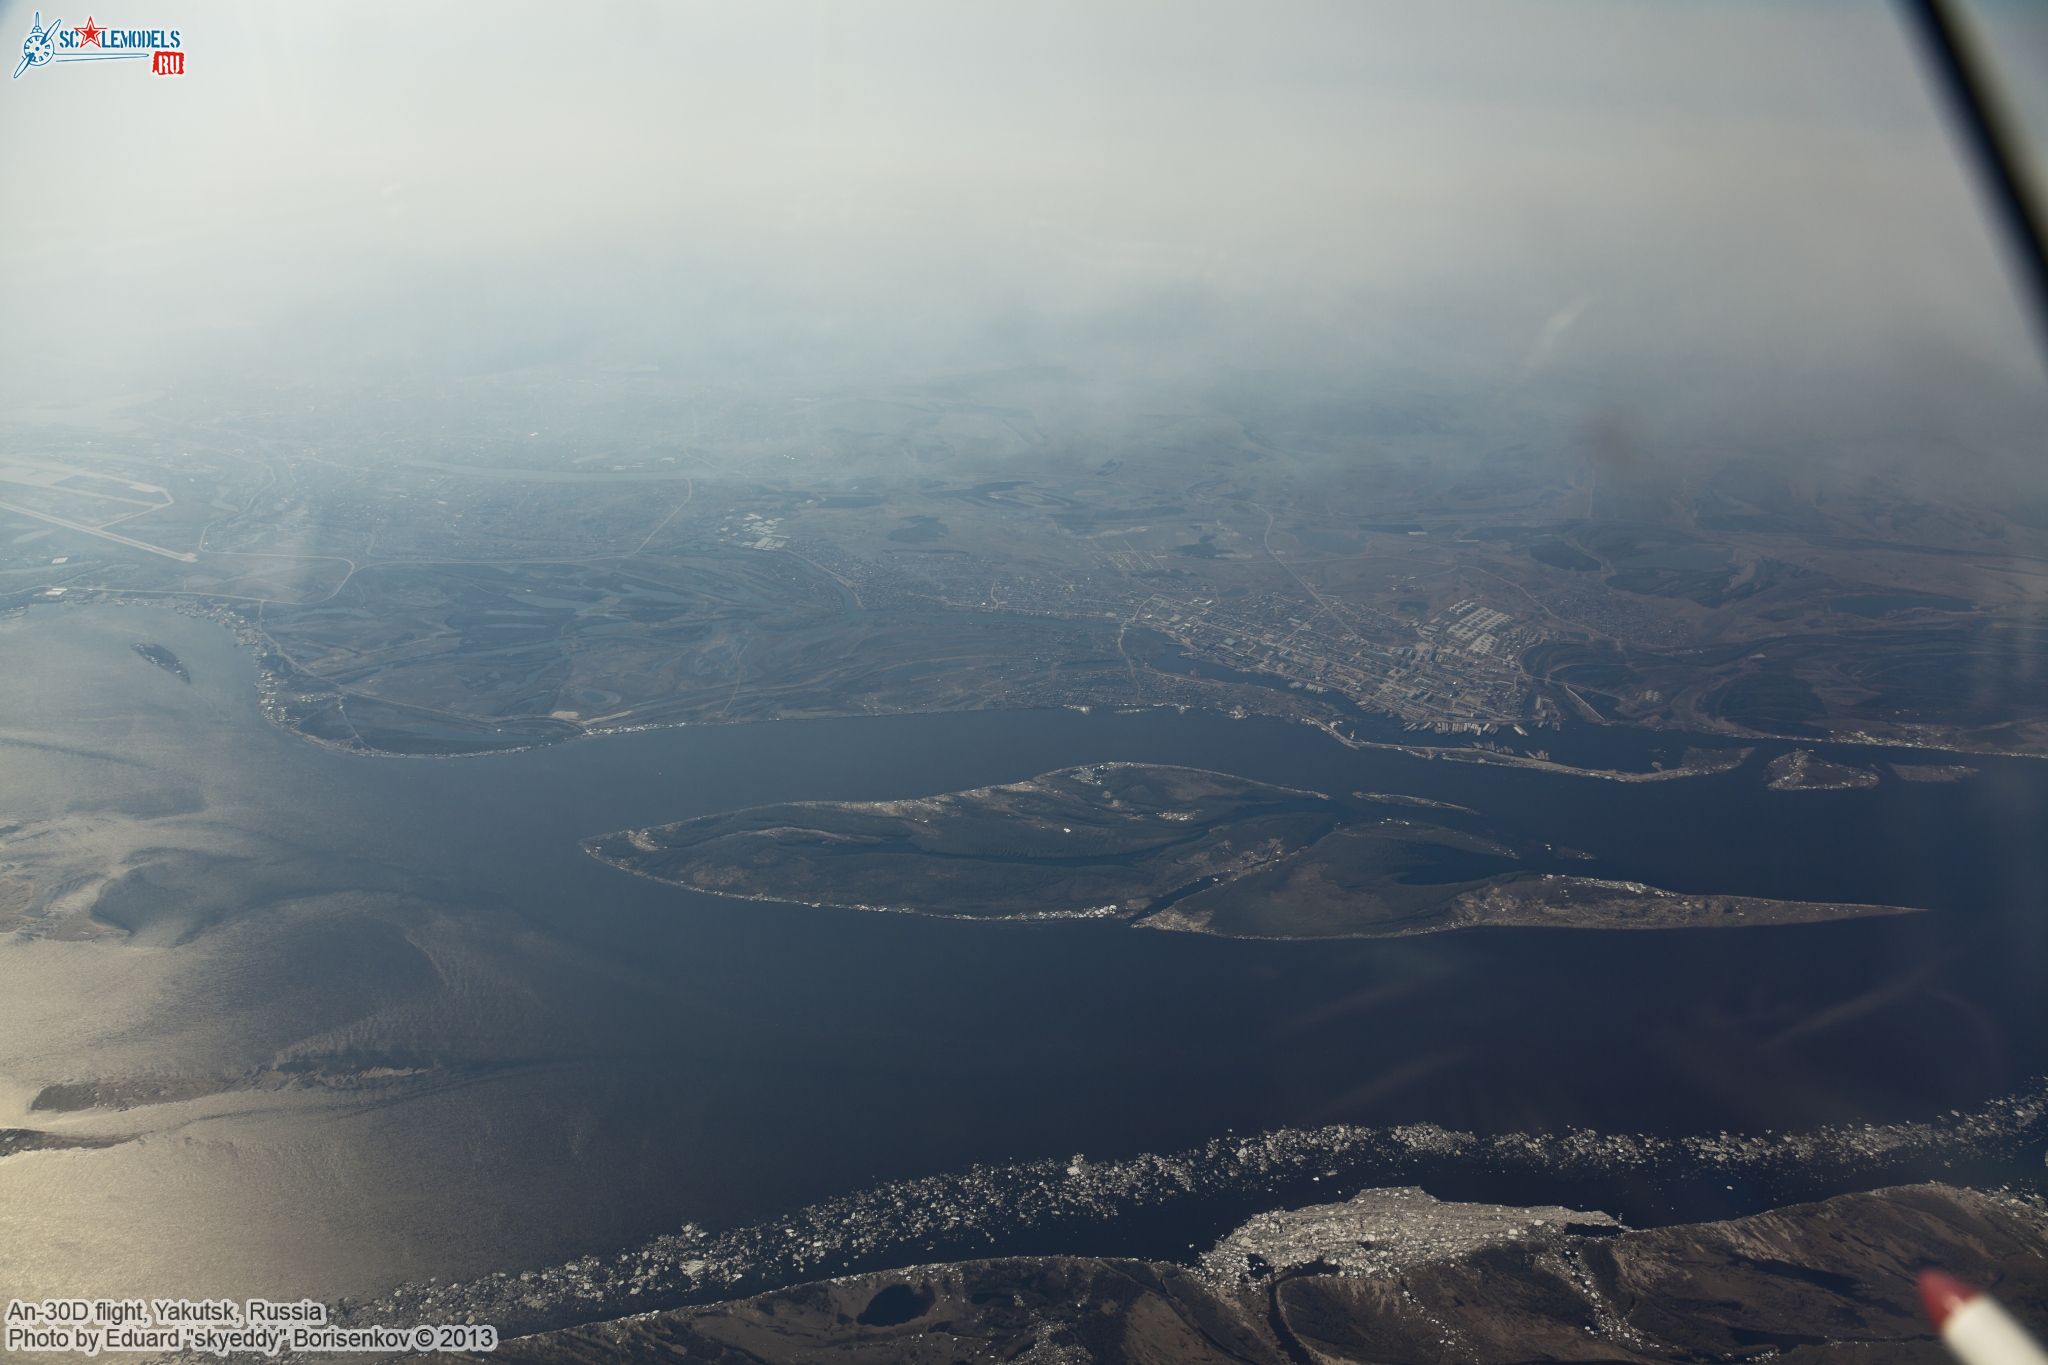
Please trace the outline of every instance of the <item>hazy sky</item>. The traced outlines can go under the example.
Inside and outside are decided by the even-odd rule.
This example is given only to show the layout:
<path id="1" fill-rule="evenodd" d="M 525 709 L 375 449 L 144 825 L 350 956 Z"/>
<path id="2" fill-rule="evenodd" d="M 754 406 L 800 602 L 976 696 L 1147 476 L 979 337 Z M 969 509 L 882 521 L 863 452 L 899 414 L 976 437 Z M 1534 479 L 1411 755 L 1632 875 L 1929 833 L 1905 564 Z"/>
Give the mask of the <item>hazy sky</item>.
<path id="1" fill-rule="evenodd" d="M 375 375 L 414 367 L 658 362 L 676 374 L 799 383 L 884 382 L 1018 362 L 1197 377 L 1219 369 L 1436 378 L 1446 385 L 1573 385 L 1647 408 L 1868 411 L 2009 434 L 2043 386 L 2011 285 L 1887 4 L 1548 0 L 1509 4 L 966 2 L 545 6 L 300 3 L 259 7 L 153 0 L 95 18 L 183 31 L 189 74 L 155 79 L 131 63 L 35 68 L 1 90 L 0 393 L 11 405 L 245 374 Z M 33 4 L 0 4 L 9 49 L 29 27 Z"/>

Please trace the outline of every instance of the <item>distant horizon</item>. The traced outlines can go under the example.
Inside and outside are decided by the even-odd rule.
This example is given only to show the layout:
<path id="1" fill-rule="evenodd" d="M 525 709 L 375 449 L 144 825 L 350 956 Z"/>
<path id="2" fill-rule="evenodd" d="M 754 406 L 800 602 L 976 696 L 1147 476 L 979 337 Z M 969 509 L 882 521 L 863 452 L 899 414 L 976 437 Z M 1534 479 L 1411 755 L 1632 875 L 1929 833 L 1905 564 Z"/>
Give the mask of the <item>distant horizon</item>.
<path id="1" fill-rule="evenodd" d="M 0 285 L 11 323 L 0 343 L 0 421 L 12 425 L 154 393 L 235 405 L 294 390 L 348 394 L 514 373 L 537 399 L 574 392 L 579 371 L 654 365 L 652 392 L 737 383 L 760 392 L 861 392 L 1016 366 L 1065 365 L 1094 385 L 1208 390 L 1233 371 L 1382 393 L 1418 385 L 1458 401 L 1615 414 L 1664 442 L 1853 447 L 1902 429 L 2011 470 L 2048 414 L 2031 336 L 1965 170 L 1890 7 L 1823 3 L 1647 8 L 1603 0 L 1536 6 L 1462 2 L 1450 5 L 1129 6 L 656 6 L 566 35 L 553 7 L 493 7 L 488 23 L 452 17 L 453 49 L 412 10 L 299 7 L 251 16 L 205 2 L 176 11 L 192 66 L 179 81 L 114 69 L 43 69 L 7 88 L 0 156 L 24 191 L 0 228 Z M 492 419 L 474 393 L 439 416 L 480 429 Z M 0 23 L 26 29 L 33 5 L 7 4 Z"/>

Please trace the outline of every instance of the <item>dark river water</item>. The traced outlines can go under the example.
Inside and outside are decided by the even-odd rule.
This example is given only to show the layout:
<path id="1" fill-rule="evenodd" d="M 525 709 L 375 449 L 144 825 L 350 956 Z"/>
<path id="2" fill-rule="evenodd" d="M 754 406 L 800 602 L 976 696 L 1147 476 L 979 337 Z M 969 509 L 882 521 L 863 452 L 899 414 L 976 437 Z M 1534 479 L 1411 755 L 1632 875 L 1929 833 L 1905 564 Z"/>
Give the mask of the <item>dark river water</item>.
<path id="1" fill-rule="evenodd" d="M 1925 1117 L 2013 1090 L 2048 1069 L 2047 763 L 1971 759 L 1977 778 L 1836 792 L 1769 792 L 1760 762 L 1711 778 L 1632 784 L 1347 750 L 1305 727 L 1193 714 L 986 713 L 667 730 L 465 760 L 373 759 L 319 750 L 262 720 L 250 661 L 219 627 L 163 611 L 72 607 L 0 623 L 0 859 L 130 931 L 87 940 L 0 939 L 0 1125 L 131 1138 L 117 1146 L 0 1158 L 0 1292 L 355 1292 L 410 1278 L 531 1265 L 697 1222 L 747 1221 L 881 1180 L 1016 1158 L 1125 1155 L 1292 1124 L 1429 1121 L 1486 1133 L 1566 1128 L 1675 1134 Z M 1585 850 L 1584 871 L 1679 889 L 1923 905 L 1936 913 L 1810 927 L 1680 932 L 1480 931 L 1384 942 L 1260 944 L 1070 922 L 994 925 L 719 901 L 617 873 L 579 850 L 588 835 L 767 801 L 923 795 L 1102 759 L 1184 763 L 1305 788 L 1413 793 L 1476 808 L 1513 837 Z M 46 1084 L 139 1080 L 187 1086 L 175 1103 L 60 1113 L 28 1106 Z M 189 684 L 133 652 L 141 641 L 175 650 Z"/>

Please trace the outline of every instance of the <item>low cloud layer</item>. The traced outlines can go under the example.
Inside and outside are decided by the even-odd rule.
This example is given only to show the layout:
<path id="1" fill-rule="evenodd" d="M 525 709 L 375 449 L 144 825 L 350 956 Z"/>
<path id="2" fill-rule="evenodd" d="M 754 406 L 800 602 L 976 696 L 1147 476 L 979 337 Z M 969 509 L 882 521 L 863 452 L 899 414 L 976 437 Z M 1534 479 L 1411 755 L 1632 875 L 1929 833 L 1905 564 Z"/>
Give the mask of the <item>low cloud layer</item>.
<path id="1" fill-rule="evenodd" d="M 517 4 L 458 10 L 326 4 L 263 11 L 197 2 L 141 17 L 184 31 L 189 74 L 160 80 L 125 65 L 36 69 L 1 92 L 0 160 L 15 191 L 0 230 L 0 384 L 10 405 L 88 401 L 172 385 L 376 380 L 394 374 L 651 363 L 679 381 L 862 386 L 1010 365 L 1065 365 L 1107 381 L 1206 383 L 1219 373 L 1276 373 L 1318 384 L 1422 384 L 1450 393 L 1503 391 L 1612 408 L 1699 432 L 1776 430 L 1844 440 L 1895 433 L 2009 446 L 2041 412 L 2039 357 L 1974 194 L 1890 8 L 1857 4 L 1666 6 L 1587 0 L 1539 6 L 1457 4 L 763 4 L 612 7 L 599 14 Z M 26 33 L 33 8 L 8 4 L 0 25 Z"/>

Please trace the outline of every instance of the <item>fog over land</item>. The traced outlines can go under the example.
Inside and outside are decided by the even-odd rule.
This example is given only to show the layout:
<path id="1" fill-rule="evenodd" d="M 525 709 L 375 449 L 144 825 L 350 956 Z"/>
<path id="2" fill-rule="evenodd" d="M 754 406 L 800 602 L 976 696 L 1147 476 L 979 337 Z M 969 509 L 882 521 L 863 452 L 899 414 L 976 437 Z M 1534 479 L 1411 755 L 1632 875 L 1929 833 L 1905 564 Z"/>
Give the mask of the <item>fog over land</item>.
<path id="1" fill-rule="evenodd" d="M 888 7 L 648 5 L 585 15 L 517 4 L 431 22 L 399 8 L 180 6 L 191 73 L 176 86 L 99 71 L 35 71 L 0 126 L 0 160 L 32 170 L 0 228 L 0 282 L 10 303 L 0 388 L 11 411 L 49 416 L 166 391 L 228 395 L 286 386 L 375 391 L 395 380 L 519 375 L 518 399 L 458 408 L 457 429 L 565 418 L 584 369 L 652 365 L 661 380 L 614 400 L 638 407 L 708 383 L 775 392 L 845 391 L 1013 366 L 1060 365 L 1066 402 L 1109 408 L 1245 380 L 1343 392 L 1352 401 L 1486 402 L 1521 427 L 1620 421 L 1640 449 L 1682 457 L 1702 442 L 1863 448 L 1874 461 L 1938 438 L 1952 457 L 2005 463 L 2041 407 L 2036 358 L 1985 224 L 1893 13 L 1883 5 L 1458 5 Z"/>

